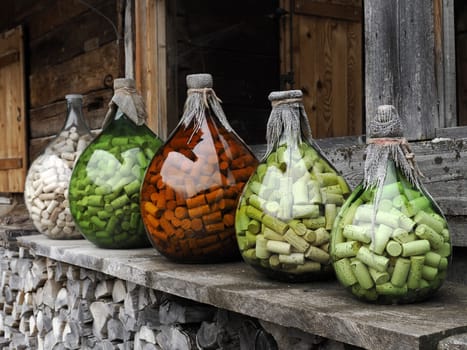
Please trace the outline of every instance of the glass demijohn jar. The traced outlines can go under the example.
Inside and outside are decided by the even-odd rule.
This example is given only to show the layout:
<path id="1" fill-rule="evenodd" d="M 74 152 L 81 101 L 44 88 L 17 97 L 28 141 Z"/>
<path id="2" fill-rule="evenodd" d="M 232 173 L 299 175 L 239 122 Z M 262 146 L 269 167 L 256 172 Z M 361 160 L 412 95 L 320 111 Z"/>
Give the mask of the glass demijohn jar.
<path id="1" fill-rule="evenodd" d="M 143 219 L 149 237 L 154 247 L 167 258 L 182 263 L 210 263 L 240 259 L 235 237 L 234 216 L 238 198 L 247 180 L 257 165 L 257 159 L 230 126 L 212 87 L 212 77 L 208 74 L 187 75 L 188 94 L 182 119 L 165 144 L 158 152 L 146 172 L 141 194 L 141 207 Z"/>
<path id="2" fill-rule="evenodd" d="M 368 143 L 366 154 L 364 180 L 352 193 L 338 214 L 331 236 L 331 255 L 336 275 L 341 284 L 345 287 L 356 297 L 365 301 L 384 304 L 409 303 L 424 300 L 440 288 L 446 276 L 451 254 L 450 236 L 446 220 L 441 211 L 419 180 L 420 173 L 408 144 L 403 135 L 400 118 L 392 105 L 379 106 L 376 117 L 370 122 Z"/>
<path id="3" fill-rule="evenodd" d="M 298 90 L 271 92 L 269 99 L 273 105 L 267 128 L 267 151 L 262 161 L 246 186 L 240 199 L 236 215 L 236 229 L 238 245 L 245 261 L 257 270 L 274 279 L 293 282 L 302 282 L 333 277 L 333 272 L 328 249 L 331 229 L 338 210 L 350 192 L 348 185 L 324 156 L 312 139 L 310 126 L 302 102 L 302 92 Z"/>
<path id="4" fill-rule="evenodd" d="M 76 160 L 84 149 L 92 141 L 92 136 L 85 122 L 82 112 L 82 96 L 77 94 L 70 94 L 66 96 L 67 106 L 67 113 L 65 123 L 61 130 L 45 149 L 33 162 L 30 167 L 26 178 L 24 195 L 26 207 L 37 230 L 51 239 L 72 239 L 83 238 L 76 228 L 70 212 L 68 197 L 68 187 L 73 168 Z"/>
<path id="5" fill-rule="evenodd" d="M 150 245 L 145 232 L 140 213 L 139 206 L 140 187 L 146 168 L 158 148 L 162 145 L 162 141 L 145 125 L 146 115 L 142 98 L 136 91 L 133 79 L 114 79 L 114 94 L 100 134 L 84 151 L 76 163 L 71 179 L 69 189 L 69 196 L 71 212 L 76 223 L 85 238 L 101 248 L 125 249 L 145 247 Z"/>

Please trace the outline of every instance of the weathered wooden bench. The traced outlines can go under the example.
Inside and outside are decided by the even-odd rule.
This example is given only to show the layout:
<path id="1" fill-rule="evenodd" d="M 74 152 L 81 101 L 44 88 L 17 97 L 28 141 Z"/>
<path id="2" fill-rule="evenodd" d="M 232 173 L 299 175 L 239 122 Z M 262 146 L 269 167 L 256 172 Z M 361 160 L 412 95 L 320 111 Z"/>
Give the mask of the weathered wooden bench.
<path id="1" fill-rule="evenodd" d="M 409 305 L 372 305 L 355 300 L 335 281 L 299 284 L 288 284 L 276 282 L 264 278 L 243 262 L 212 265 L 183 265 L 170 262 L 151 248 L 134 250 L 101 250 L 85 240 L 63 241 L 52 241 L 41 234 L 18 238 L 20 245 L 29 248 L 34 254 L 103 273 L 150 288 L 273 323 L 282 327 L 290 328 L 372 350 L 383 349 L 437 349 L 439 342 L 450 336 L 459 336 L 450 342 L 460 342 L 467 332 L 467 289 L 465 285 L 446 282 L 435 296 L 428 301 Z"/>

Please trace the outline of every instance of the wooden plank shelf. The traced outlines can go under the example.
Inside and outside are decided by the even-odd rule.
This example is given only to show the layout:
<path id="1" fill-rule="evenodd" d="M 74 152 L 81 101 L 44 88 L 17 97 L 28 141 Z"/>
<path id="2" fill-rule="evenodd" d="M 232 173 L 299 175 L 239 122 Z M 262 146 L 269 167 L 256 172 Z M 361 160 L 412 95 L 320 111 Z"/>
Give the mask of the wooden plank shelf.
<path id="1" fill-rule="evenodd" d="M 53 241 L 41 234 L 18 238 L 19 244 L 31 250 L 33 254 L 89 269 L 99 271 L 117 278 L 199 302 L 236 312 L 287 327 L 296 328 L 309 333 L 372 350 L 436 349 L 439 341 L 447 337 L 467 333 L 467 289 L 464 285 L 446 282 L 434 297 L 423 303 L 404 305 L 374 305 L 357 301 L 335 281 L 300 284 L 288 284 L 271 281 L 260 275 L 243 262 L 205 265 L 175 264 L 162 257 L 152 248 L 132 250 L 101 250 L 85 240 Z"/>

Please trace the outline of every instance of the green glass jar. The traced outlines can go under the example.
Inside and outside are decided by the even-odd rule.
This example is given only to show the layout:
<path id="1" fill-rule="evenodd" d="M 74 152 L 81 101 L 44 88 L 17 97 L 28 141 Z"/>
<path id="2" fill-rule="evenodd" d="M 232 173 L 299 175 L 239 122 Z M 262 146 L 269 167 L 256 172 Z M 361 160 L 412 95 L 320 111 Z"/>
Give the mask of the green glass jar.
<path id="1" fill-rule="evenodd" d="M 297 90 L 270 93 L 269 97 L 273 106 L 267 129 L 268 149 L 264 158 L 248 182 L 240 199 L 236 214 L 236 228 L 237 240 L 243 259 L 257 270 L 274 279 L 295 282 L 303 282 L 329 278 L 334 276 L 328 249 L 331 229 L 338 211 L 350 192 L 347 183 L 325 157 L 311 138 L 310 126 L 302 104 L 302 92 Z"/>
<path id="2" fill-rule="evenodd" d="M 34 225 L 39 232 L 52 239 L 76 239 L 83 238 L 80 232 L 76 227 L 70 212 L 68 197 L 68 187 L 74 165 L 81 153 L 92 140 L 92 135 L 86 124 L 82 112 L 82 95 L 70 94 L 66 96 L 67 106 L 67 112 L 64 125 L 60 131 L 44 150 L 33 162 L 30 167 L 26 178 L 24 196 L 27 209 Z"/>
<path id="3" fill-rule="evenodd" d="M 147 167 L 155 153 L 162 144 L 161 140 L 144 124 L 145 118 L 142 107 L 142 100 L 134 89 L 134 82 L 130 79 L 116 79 L 114 83 L 115 93 L 101 134 L 87 147 L 78 160 L 72 173 L 69 189 L 69 197 L 71 213 L 78 227 L 86 239 L 101 248 L 134 248 L 150 246 L 141 218 L 139 206 L 140 188 L 143 177 Z"/>
<path id="4" fill-rule="evenodd" d="M 420 182 L 418 177 L 416 164 L 406 142 L 402 137 L 402 129 L 396 110 L 391 106 L 381 106 L 376 117 L 370 124 L 370 137 L 365 165 L 365 179 L 353 192 L 344 205 L 338 215 L 331 235 L 331 255 L 336 275 L 341 284 L 356 297 L 365 301 L 384 304 L 409 303 L 421 301 L 434 294 L 441 286 L 445 279 L 450 262 L 451 250 L 450 235 L 446 220 L 438 206 Z"/>

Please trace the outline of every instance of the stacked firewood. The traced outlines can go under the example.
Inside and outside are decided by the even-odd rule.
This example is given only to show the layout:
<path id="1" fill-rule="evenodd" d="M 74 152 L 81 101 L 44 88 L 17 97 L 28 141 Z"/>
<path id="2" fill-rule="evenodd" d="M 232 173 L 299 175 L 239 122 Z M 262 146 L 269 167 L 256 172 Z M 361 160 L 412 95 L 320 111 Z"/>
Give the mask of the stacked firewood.
<path id="1" fill-rule="evenodd" d="M 273 338 L 261 328 L 258 322 L 248 317 L 180 298 L 97 272 L 43 257 L 30 255 L 28 250 L 21 248 L 16 251 L 1 248 L 0 269 L 1 282 L 0 311 L 0 349 L 110 349 L 140 349 L 144 350 L 159 349 L 277 349 Z M 257 348 L 258 341 L 263 345 Z"/>

